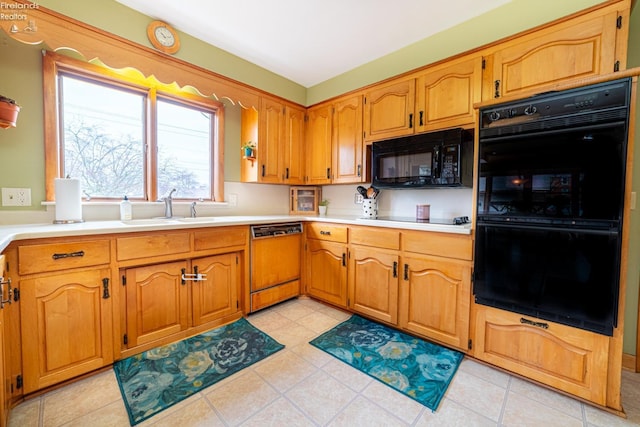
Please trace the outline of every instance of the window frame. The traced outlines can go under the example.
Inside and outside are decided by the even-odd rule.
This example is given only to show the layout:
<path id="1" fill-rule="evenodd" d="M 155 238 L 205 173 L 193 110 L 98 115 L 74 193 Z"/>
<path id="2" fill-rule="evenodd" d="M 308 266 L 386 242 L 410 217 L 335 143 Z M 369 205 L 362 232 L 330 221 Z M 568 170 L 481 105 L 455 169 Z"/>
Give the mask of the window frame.
<path id="1" fill-rule="evenodd" d="M 173 102 L 189 107 L 203 109 L 209 111 L 214 119 L 211 124 L 211 198 L 203 201 L 224 201 L 224 105 L 219 101 L 182 90 L 176 83 L 170 85 L 159 82 L 152 76 L 148 78 L 136 70 L 129 69 L 115 70 L 47 51 L 43 58 L 44 123 L 45 161 L 45 196 L 47 201 L 55 201 L 54 179 L 62 177 L 63 161 L 63 148 L 61 143 L 64 131 L 60 125 L 61 100 L 58 96 L 59 92 L 58 82 L 61 74 L 95 83 L 140 93 L 146 96 L 144 125 L 145 145 L 144 173 L 145 177 L 145 198 L 132 200 L 155 202 L 163 194 L 157 194 L 156 100 L 160 98 L 168 102 Z M 120 202 L 118 198 L 95 198 L 96 201 L 109 201 Z M 175 199 L 180 200 L 179 194 Z M 181 200 L 194 200 L 185 198 Z"/>

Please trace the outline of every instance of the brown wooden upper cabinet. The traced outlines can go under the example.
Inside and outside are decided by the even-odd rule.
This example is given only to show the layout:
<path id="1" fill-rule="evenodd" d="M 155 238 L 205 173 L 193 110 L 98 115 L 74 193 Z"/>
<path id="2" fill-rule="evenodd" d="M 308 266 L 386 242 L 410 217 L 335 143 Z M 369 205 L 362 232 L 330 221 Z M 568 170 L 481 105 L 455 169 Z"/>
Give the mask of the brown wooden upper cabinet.
<path id="1" fill-rule="evenodd" d="M 474 127 L 474 104 L 482 100 L 482 56 L 476 55 L 471 57 L 465 57 L 428 68 L 408 79 L 402 80 L 372 89 L 365 94 L 364 117 L 365 141 L 369 142 L 453 127 Z"/>
<path id="2" fill-rule="evenodd" d="M 570 81 L 614 72 L 625 68 L 628 31 L 629 10 L 624 7 L 627 3 L 623 2 L 593 12 L 502 43 L 487 59 L 488 63 L 486 72 L 492 72 L 491 80 L 492 87 L 483 94 L 484 100 L 500 97 L 524 95 L 553 89 L 553 86 Z"/>
<path id="3" fill-rule="evenodd" d="M 472 127 L 475 119 L 474 104 L 481 101 L 482 77 L 482 56 L 466 57 L 430 68 L 416 79 L 416 87 L 415 126 L 416 132 L 424 132 L 453 127 Z"/>
<path id="4" fill-rule="evenodd" d="M 358 183 L 364 181 L 365 171 L 365 164 L 363 156 L 363 98 L 361 94 L 340 99 L 333 103 L 332 155 L 332 183 Z"/>
<path id="5" fill-rule="evenodd" d="M 285 122 L 283 158 L 284 159 L 283 170 L 281 171 L 284 183 L 294 185 L 304 184 L 305 174 L 305 117 L 306 113 L 305 109 L 289 106 L 285 106 Z"/>
<path id="6" fill-rule="evenodd" d="M 414 111 L 415 101 L 415 79 L 397 80 L 374 87 L 365 93 L 364 110 L 364 135 L 365 141 L 380 140 L 413 134 L 415 129 Z"/>
<path id="7" fill-rule="evenodd" d="M 305 109 L 286 104 L 275 99 L 263 97 L 259 110 L 249 109 L 242 111 L 242 122 L 241 139 L 243 144 L 251 140 L 256 145 L 255 158 L 249 159 L 241 158 L 241 182 L 283 183 L 295 185 L 303 184 L 305 175 L 305 153 L 304 149 L 305 131 Z"/>
<path id="8" fill-rule="evenodd" d="M 306 184 L 317 185 L 331 183 L 332 174 L 331 167 L 331 146 L 332 124 L 332 107 L 326 103 L 309 109 L 307 113 L 306 139 L 307 157 Z"/>

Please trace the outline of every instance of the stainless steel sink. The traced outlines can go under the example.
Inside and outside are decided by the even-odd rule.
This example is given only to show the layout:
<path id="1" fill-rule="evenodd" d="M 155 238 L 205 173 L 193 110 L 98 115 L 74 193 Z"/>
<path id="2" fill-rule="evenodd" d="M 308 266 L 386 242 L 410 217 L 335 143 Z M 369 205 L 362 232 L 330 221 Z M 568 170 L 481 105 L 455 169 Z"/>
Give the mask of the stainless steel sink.
<path id="1" fill-rule="evenodd" d="M 209 222 L 213 222 L 217 219 L 214 217 L 185 217 L 183 218 L 179 218 L 178 221 L 183 222 L 190 223 Z"/>
<path id="2" fill-rule="evenodd" d="M 156 225 L 176 223 L 179 218 L 148 218 L 146 219 L 135 219 L 131 220 L 121 221 L 123 224 L 130 225 Z"/>

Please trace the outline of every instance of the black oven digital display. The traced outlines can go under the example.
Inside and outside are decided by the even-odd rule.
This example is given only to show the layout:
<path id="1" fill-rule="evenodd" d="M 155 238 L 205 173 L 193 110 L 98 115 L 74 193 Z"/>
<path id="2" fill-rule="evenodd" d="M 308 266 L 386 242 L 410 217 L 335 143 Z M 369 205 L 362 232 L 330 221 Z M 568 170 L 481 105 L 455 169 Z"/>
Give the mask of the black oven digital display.
<path id="1" fill-rule="evenodd" d="M 481 128 L 479 134 L 476 234 L 474 258 L 474 299 L 478 303 L 611 336 L 617 324 L 627 151 L 630 80 L 626 79 L 534 97 L 514 103 L 481 110 Z"/>

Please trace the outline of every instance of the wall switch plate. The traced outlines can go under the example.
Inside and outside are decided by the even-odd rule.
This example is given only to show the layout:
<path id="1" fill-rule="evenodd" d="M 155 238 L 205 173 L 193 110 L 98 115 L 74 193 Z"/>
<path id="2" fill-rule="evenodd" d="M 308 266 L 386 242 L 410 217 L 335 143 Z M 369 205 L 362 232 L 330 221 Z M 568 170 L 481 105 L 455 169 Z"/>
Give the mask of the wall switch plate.
<path id="1" fill-rule="evenodd" d="M 2 206 L 31 206 L 31 188 L 2 188 Z"/>
<path id="2" fill-rule="evenodd" d="M 357 193 L 356 192 L 354 199 L 354 203 L 357 204 L 362 204 L 363 202 L 363 196 L 361 194 Z"/>

